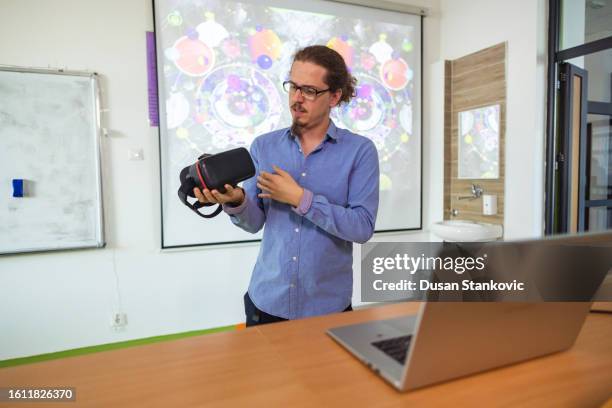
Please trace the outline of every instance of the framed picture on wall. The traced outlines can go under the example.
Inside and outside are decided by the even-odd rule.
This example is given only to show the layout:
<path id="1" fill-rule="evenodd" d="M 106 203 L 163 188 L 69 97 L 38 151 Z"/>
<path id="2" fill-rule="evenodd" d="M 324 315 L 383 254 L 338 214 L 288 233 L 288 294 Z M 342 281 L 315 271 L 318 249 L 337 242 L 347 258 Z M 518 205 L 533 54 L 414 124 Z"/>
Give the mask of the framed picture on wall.
<path id="1" fill-rule="evenodd" d="M 496 104 L 460 112 L 458 120 L 459 125 L 458 142 L 458 179 L 499 179 L 500 133 L 500 105 Z"/>

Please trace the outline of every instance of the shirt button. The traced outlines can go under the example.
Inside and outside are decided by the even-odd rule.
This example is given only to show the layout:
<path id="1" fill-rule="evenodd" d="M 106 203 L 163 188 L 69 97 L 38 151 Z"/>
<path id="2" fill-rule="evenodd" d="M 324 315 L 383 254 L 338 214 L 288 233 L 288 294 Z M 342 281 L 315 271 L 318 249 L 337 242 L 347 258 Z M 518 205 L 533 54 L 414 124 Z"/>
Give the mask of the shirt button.
<path id="1" fill-rule="evenodd" d="M 290 285 L 291 288 L 295 288 L 295 285 L 294 284 L 290 284 Z"/>
<path id="2" fill-rule="evenodd" d="M 295 231 L 296 233 L 299 232 L 299 228 L 295 228 Z"/>
<path id="3" fill-rule="evenodd" d="M 292 259 L 295 261 L 297 261 L 297 257 L 295 256 L 294 255 Z"/>
<path id="4" fill-rule="evenodd" d="M 305 177 L 306 175 L 306 173 L 304 172 L 300 174 L 302 175 L 300 176 Z"/>

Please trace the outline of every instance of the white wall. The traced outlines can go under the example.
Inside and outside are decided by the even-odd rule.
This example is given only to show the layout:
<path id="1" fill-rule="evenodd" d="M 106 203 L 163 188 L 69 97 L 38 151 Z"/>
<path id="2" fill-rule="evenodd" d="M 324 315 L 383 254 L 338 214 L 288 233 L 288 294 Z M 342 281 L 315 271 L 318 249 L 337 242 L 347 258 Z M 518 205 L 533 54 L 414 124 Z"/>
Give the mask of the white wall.
<path id="1" fill-rule="evenodd" d="M 244 320 L 242 300 L 258 250 L 258 245 L 249 245 L 160 252 L 159 164 L 157 129 L 148 127 L 146 83 L 145 31 L 153 29 L 150 1 L 14 0 L 2 0 L 0 12 L 5 18 L 0 28 L 0 64 L 97 71 L 102 77 L 103 124 L 111 133 L 104 141 L 103 173 L 107 242 L 106 249 L 9 256 L 0 258 L 0 360 L 93 345 L 239 323 Z M 442 72 L 440 60 L 456 58 L 502 41 L 508 41 L 508 100 L 506 213 L 507 237 L 540 235 L 542 192 L 543 156 L 543 79 L 538 61 L 546 61 L 537 44 L 541 44 L 538 27 L 543 17 L 543 0 L 517 2 L 473 0 L 442 1 L 406 0 L 397 2 L 430 7 L 430 14 L 424 23 L 423 88 L 423 231 L 376 236 L 375 240 L 427 241 L 434 238 L 427 232 L 429 224 L 442 218 L 443 146 L 443 89 L 440 84 Z M 128 326 L 120 332 L 110 328 L 111 315 L 119 310 L 128 314 Z M 360 304 L 359 264 L 355 261 L 354 304 Z M 128 161 L 129 148 L 143 148 L 145 161 Z"/>
<path id="2" fill-rule="evenodd" d="M 8 256 L 0 257 L 0 360 L 126 340 L 234 324 L 244 320 L 242 299 L 258 252 L 259 245 L 249 245 L 160 252 L 159 164 L 157 129 L 148 127 L 145 39 L 145 31 L 153 29 L 151 1 L 3 0 L 0 5 L 0 12 L 5 18 L 0 26 L 0 64 L 33 67 L 45 67 L 95 71 L 101 75 L 103 116 L 103 125 L 110 130 L 103 143 L 103 180 L 107 241 L 106 249 Z M 434 17 L 425 27 L 426 49 L 437 51 L 439 41 Z M 390 234 L 376 239 L 428 241 L 428 232 L 416 232 L 409 234 Z M 114 312 L 127 312 L 129 325 L 117 332 L 109 325 Z M 130 148 L 143 148 L 145 161 L 127 161 Z M 355 304 L 359 303 L 359 264 L 355 262 Z M 424 66 L 439 57 L 426 52 Z M 428 197 L 424 197 L 424 209 L 427 214 Z M 438 2 L 420 1 L 420 5 Z M 206 228 L 203 222 L 194 227 Z M 425 82 L 424 93 L 429 91 Z"/>
<path id="3" fill-rule="evenodd" d="M 2 1 L 0 8 L 5 21 L 0 27 L 0 64 L 96 71 L 102 76 L 103 125 L 109 128 L 111 134 L 103 142 L 103 179 L 107 240 L 107 249 L 0 257 L 0 359 L 4 359 L 130 339 L 234 324 L 243 320 L 242 299 L 258 250 L 258 246 L 160 253 L 160 213 L 157 129 L 148 127 L 146 83 L 145 31 L 152 29 L 151 1 L 145 0 L 124 2 L 116 0 L 102 2 L 73 0 L 43 1 Z M 110 326 L 111 315 L 117 311 L 127 312 L 129 324 L 124 331 L 115 332 Z M 128 161 L 128 148 L 143 147 L 145 160 L 138 162 Z M 218 310 L 221 304 L 225 313 Z"/>
<path id="4" fill-rule="evenodd" d="M 452 60 L 502 42 L 507 42 L 507 88 L 505 202 L 504 239 L 512 239 L 542 236 L 543 227 L 544 193 L 544 168 L 546 57 L 546 43 L 547 17 L 544 0 L 441 0 L 440 34 L 441 38 L 440 59 Z"/>

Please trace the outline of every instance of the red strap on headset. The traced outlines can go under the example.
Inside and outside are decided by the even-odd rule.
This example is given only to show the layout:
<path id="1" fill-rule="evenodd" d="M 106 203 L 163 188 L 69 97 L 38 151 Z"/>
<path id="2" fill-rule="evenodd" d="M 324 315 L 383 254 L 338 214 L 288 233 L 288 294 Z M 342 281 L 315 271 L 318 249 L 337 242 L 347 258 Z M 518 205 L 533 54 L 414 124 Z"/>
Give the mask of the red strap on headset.
<path id="1" fill-rule="evenodd" d="M 199 179 L 201 183 L 204 188 L 204 189 L 208 189 L 206 183 L 205 183 L 200 170 L 200 165 L 199 160 L 197 164 L 196 163 L 196 168 Z"/>

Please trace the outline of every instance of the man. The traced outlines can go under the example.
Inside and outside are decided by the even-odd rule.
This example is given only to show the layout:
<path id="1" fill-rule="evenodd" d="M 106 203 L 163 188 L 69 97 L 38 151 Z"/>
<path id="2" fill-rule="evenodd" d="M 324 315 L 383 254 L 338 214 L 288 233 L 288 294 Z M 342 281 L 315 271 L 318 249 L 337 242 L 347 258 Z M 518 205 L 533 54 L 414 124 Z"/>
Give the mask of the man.
<path id="1" fill-rule="evenodd" d="M 266 225 L 259 254 L 245 298 L 246 326 L 351 310 L 352 286 L 352 242 L 365 243 L 373 234 L 378 206 L 379 174 L 377 150 L 369 139 L 336 127 L 329 117 L 331 109 L 341 103 L 348 103 L 354 94 L 355 79 L 350 75 L 340 54 L 324 46 L 311 46 L 298 51 L 294 57 L 289 79 L 283 85 L 288 94 L 293 126 L 256 137 L 251 146 L 251 154 L 257 170 L 257 176 L 246 181 L 243 189 L 226 185 L 226 193 L 195 189 L 194 193 L 200 202 L 221 203 L 235 225 L 253 234 Z"/>

